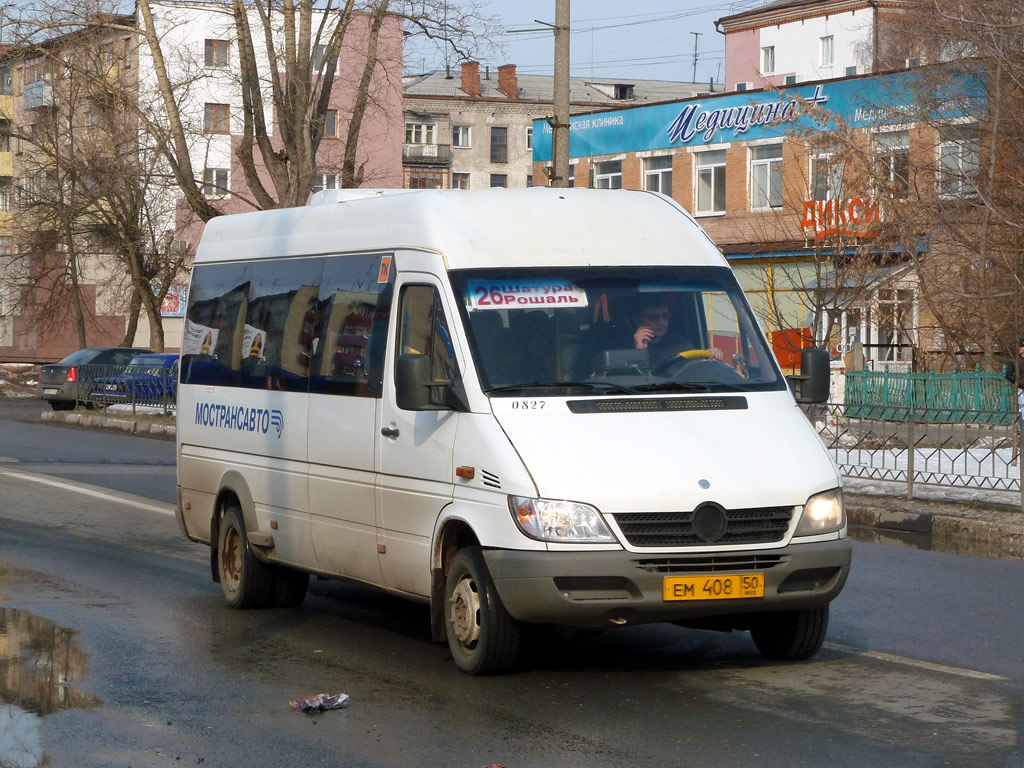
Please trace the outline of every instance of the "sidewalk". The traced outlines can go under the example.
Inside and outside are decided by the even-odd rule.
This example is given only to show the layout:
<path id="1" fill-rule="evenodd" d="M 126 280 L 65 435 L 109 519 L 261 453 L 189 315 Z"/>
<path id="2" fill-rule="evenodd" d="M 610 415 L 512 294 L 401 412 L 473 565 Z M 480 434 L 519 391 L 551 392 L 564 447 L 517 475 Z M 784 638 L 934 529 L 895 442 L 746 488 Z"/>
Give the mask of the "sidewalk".
<path id="1" fill-rule="evenodd" d="M 864 483 L 850 480 L 845 497 L 849 524 L 881 533 L 892 532 L 930 538 L 930 544 L 937 549 L 1013 559 L 1024 559 L 1024 519 L 1018 494 L 1010 492 L 990 492 L 965 489 L 950 490 L 920 487 L 920 495 L 941 497 L 905 499 L 905 486 L 900 483 Z M 130 414 L 115 416 L 45 411 L 40 415 L 43 422 L 64 423 L 91 428 L 114 429 L 128 433 L 157 437 L 174 437 L 177 431 L 173 425 L 153 424 L 143 419 L 132 419 Z"/>

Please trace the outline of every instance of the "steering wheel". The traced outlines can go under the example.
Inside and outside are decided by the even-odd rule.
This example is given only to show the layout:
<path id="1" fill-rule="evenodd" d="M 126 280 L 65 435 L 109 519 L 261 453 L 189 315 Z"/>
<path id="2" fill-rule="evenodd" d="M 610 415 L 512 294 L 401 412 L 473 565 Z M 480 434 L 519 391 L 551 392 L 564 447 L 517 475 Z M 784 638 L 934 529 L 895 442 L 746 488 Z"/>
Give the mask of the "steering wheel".
<path id="1" fill-rule="evenodd" d="M 658 365 L 658 366 L 651 371 L 655 375 L 670 378 L 669 374 L 675 374 L 690 362 L 700 360 L 708 360 L 712 359 L 712 354 L 710 350 L 702 349 L 691 349 L 679 353 Z"/>

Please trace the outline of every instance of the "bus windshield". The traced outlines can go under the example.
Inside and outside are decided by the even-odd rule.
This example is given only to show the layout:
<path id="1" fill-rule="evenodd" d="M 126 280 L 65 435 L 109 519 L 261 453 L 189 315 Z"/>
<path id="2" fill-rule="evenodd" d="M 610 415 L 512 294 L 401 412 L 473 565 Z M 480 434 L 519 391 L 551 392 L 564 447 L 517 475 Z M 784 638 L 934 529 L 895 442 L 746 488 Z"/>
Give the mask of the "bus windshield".
<path id="1" fill-rule="evenodd" d="M 508 268 L 452 271 L 450 275 L 484 390 L 491 396 L 513 396 L 525 394 L 576 394 L 761 391 L 785 389 L 785 382 L 731 270 L 725 267 L 673 267 Z"/>

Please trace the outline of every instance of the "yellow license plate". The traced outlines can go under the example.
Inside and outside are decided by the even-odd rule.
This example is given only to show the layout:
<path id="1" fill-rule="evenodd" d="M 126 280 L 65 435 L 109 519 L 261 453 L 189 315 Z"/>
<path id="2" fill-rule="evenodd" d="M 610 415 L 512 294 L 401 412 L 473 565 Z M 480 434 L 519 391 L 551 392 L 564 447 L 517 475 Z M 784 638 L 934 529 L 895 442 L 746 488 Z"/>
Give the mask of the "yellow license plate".
<path id="1" fill-rule="evenodd" d="M 764 597 L 765 578 L 763 573 L 753 573 L 749 574 L 725 574 L 689 577 L 665 577 L 663 583 L 663 597 L 665 601 L 680 601 L 758 598 Z"/>

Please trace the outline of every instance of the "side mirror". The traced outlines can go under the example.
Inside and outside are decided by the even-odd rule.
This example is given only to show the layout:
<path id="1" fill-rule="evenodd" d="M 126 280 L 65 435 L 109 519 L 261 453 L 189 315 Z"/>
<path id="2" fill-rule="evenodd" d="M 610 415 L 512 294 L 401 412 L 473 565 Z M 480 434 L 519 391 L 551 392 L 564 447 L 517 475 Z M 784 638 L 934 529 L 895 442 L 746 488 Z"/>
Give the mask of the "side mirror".
<path id="1" fill-rule="evenodd" d="M 436 382 L 432 380 L 431 361 L 427 355 L 409 353 L 400 355 L 396 364 L 396 404 L 403 410 L 413 411 L 436 410 L 467 410 L 460 388 L 452 382 Z"/>
<path id="2" fill-rule="evenodd" d="M 801 372 L 799 376 L 787 376 L 788 380 L 799 404 L 819 404 L 828 402 L 830 390 L 830 357 L 827 350 L 819 349 L 803 349 L 801 353 Z"/>

